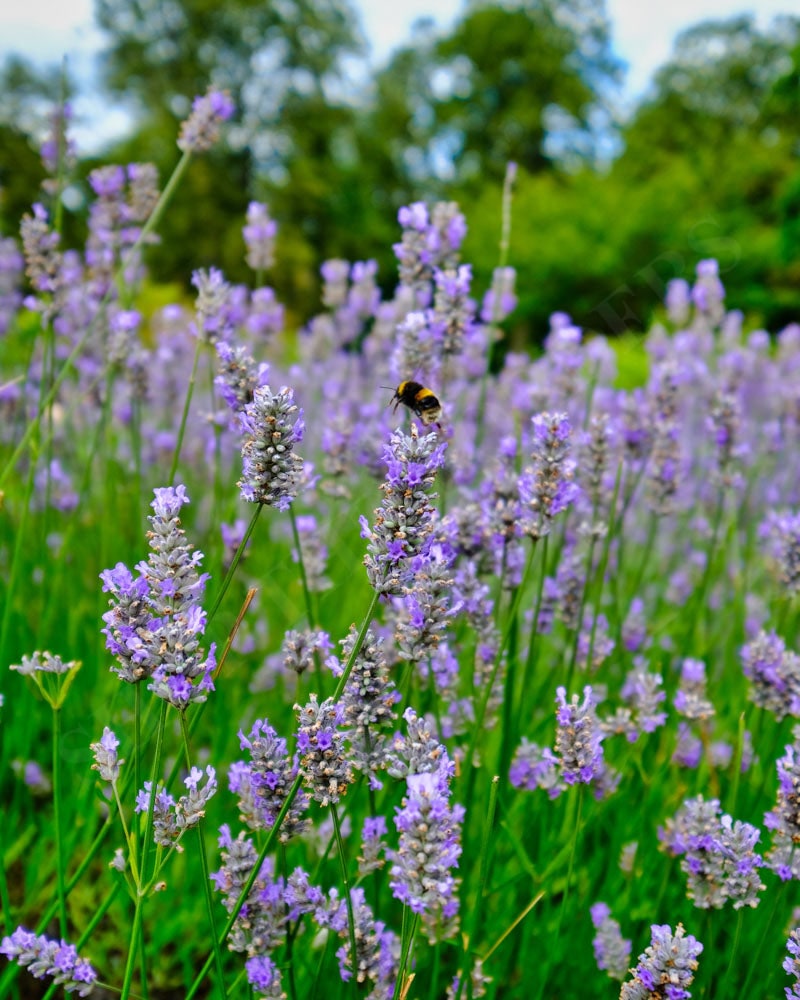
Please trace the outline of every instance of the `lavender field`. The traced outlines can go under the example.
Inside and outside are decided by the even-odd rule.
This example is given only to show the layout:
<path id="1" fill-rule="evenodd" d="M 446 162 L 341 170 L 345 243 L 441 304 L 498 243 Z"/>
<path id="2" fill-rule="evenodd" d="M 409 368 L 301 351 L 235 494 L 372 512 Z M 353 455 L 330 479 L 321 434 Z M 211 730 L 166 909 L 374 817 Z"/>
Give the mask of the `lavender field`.
<path id="1" fill-rule="evenodd" d="M 504 330 L 520 295 L 513 268 L 513 164 L 497 214 L 498 263 L 490 288 L 478 288 L 460 251 L 468 224 L 455 202 L 408 204 L 397 218 L 395 294 L 381 295 L 373 261 L 327 261 L 319 312 L 298 330 L 270 282 L 277 228 L 266 205 L 254 202 L 240 223 L 251 285 L 232 285 L 216 267 L 193 272 L 194 299 L 167 300 L 145 261 L 173 192 L 218 138 L 233 109 L 225 94 L 210 90 L 181 129 L 176 174 L 162 187 L 147 163 L 96 169 L 84 251 L 63 250 L 52 198 L 32 207 L 17 238 L 0 240 L 0 722 L 2 963 L 0 997 L 240 998 L 680 998 L 800 997 L 800 656 L 800 324 L 762 331 L 728 301 L 714 259 L 667 286 L 663 323 L 619 342 L 581 333 L 563 302 L 539 357 L 506 350 Z M 430 389 L 442 414 L 391 398 L 407 380 Z"/>

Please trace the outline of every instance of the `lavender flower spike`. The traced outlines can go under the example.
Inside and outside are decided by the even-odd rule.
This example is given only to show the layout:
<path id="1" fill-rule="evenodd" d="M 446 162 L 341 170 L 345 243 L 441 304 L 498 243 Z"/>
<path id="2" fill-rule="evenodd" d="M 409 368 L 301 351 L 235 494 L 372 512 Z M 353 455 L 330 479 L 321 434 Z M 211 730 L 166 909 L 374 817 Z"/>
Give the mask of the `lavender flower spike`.
<path id="1" fill-rule="evenodd" d="M 569 457 L 572 429 L 566 414 L 541 413 L 532 418 L 533 432 L 532 466 L 520 476 L 520 498 L 529 510 L 523 516 L 522 529 L 535 540 L 549 534 L 552 518 L 567 508 L 578 496 L 578 486 L 573 481 L 575 463 Z"/>
<path id="2" fill-rule="evenodd" d="M 91 768 L 98 771 L 102 780 L 113 783 L 118 780 L 121 766 L 125 761 L 118 758 L 117 749 L 120 741 L 109 727 L 104 727 L 103 735 L 99 741 L 91 744 L 91 747 L 95 761 Z"/>
<path id="3" fill-rule="evenodd" d="M 631 941 L 622 938 L 619 922 L 611 917 L 611 911 L 605 903 L 599 901 L 590 907 L 591 920 L 597 932 L 592 942 L 598 968 L 606 971 L 609 977 L 620 980 L 624 979 L 631 953 Z"/>
<path id="4" fill-rule="evenodd" d="M 177 144 L 183 153 L 200 153 L 208 151 L 216 144 L 220 136 L 222 123 L 232 117 L 236 106 L 227 92 L 210 87 L 205 95 L 196 97 L 193 102 L 191 115 L 181 125 L 180 135 Z"/>
<path id="5" fill-rule="evenodd" d="M 699 955 L 704 946 L 691 935 L 686 936 L 682 925 L 678 923 L 674 936 L 669 925 L 651 925 L 651 945 L 639 956 L 638 965 L 632 969 L 633 979 L 622 986 L 619 1000 L 686 1000 L 692 996 L 687 988 L 693 981 Z"/>
<path id="6" fill-rule="evenodd" d="M 579 702 L 578 695 L 573 695 L 571 701 L 567 703 L 565 687 L 557 688 L 557 700 L 558 708 L 556 714 L 558 726 L 555 748 L 564 782 L 568 785 L 579 783 L 590 783 L 603 773 L 605 765 L 602 745 L 603 735 L 595 710 L 591 686 L 585 686 L 583 701 Z"/>
<path id="7" fill-rule="evenodd" d="M 458 910 L 457 883 L 451 872 L 461 855 L 460 828 L 464 815 L 463 807 L 449 804 L 449 761 L 444 754 L 437 770 L 407 776 L 407 794 L 395 817 L 395 824 L 401 836 L 397 851 L 393 852 L 390 884 L 393 894 L 417 914 L 440 914 L 446 919 L 452 918 Z"/>
<path id="8" fill-rule="evenodd" d="M 61 985 L 69 993 L 77 992 L 79 996 L 84 997 L 89 995 L 97 978 L 97 974 L 88 961 L 79 957 L 75 947 L 67 942 L 48 939 L 43 935 L 39 936 L 19 926 L 12 935 L 4 937 L 0 946 L 0 954 L 17 963 L 23 968 L 28 967 L 31 974 L 39 980 L 52 975 L 54 985 Z"/>
<path id="9" fill-rule="evenodd" d="M 216 664 L 214 643 L 206 655 L 198 641 L 205 630 L 206 616 L 201 604 L 208 576 L 197 571 L 204 554 L 194 550 L 181 526 L 179 511 L 189 500 L 183 485 L 154 489 L 153 514 L 149 519 L 153 529 L 148 534 L 151 552 L 148 561 L 137 564 L 137 578 L 122 563 L 102 573 L 103 590 L 111 594 L 110 611 L 104 614 L 106 646 L 117 658 L 118 666 L 112 668 L 120 678 L 131 683 L 150 677 L 149 689 L 181 710 L 191 702 L 203 701 L 213 686 L 212 674 Z"/>
<path id="10" fill-rule="evenodd" d="M 277 224 L 270 216 L 266 205 L 252 200 L 248 206 L 245 226 L 242 231 L 247 250 L 247 263 L 254 270 L 268 270 L 274 264 L 274 246 L 277 229 Z"/>
<path id="11" fill-rule="evenodd" d="M 273 827 L 297 773 L 297 764 L 288 756 L 286 742 L 265 720 L 256 720 L 249 735 L 239 732 L 240 746 L 250 754 L 251 762 L 237 761 L 229 769 L 229 786 L 231 791 L 238 795 L 240 816 L 251 829 L 269 829 Z M 279 840 L 285 844 L 292 836 L 302 832 L 305 826 L 304 814 L 308 804 L 306 794 L 300 790 L 280 829 Z"/>
<path id="12" fill-rule="evenodd" d="M 361 536 L 369 542 L 364 560 L 370 584 L 380 593 L 400 595 L 411 574 L 411 557 L 425 553 L 429 544 L 433 522 L 432 494 L 428 492 L 434 480 L 436 470 L 444 464 L 445 444 L 438 444 L 438 436 L 434 433 L 419 437 L 416 427 L 412 425 L 410 436 L 398 430 L 393 433 L 389 444 L 385 446 L 383 458 L 387 466 L 387 477 L 381 488 L 384 494 L 381 507 L 375 511 L 374 527 L 370 528 L 365 516 L 360 517 Z"/>
<path id="13" fill-rule="evenodd" d="M 302 441 L 304 430 L 302 411 L 295 405 L 293 390 L 283 386 L 275 394 L 267 384 L 255 389 L 252 402 L 246 406 L 240 421 L 246 437 L 242 446 L 243 475 L 238 484 L 242 498 L 248 501 L 273 506 L 282 511 L 287 510 L 296 496 L 303 469 L 303 459 L 294 452 L 294 446 Z"/>
<path id="14" fill-rule="evenodd" d="M 800 1000 L 800 926 L 792 930 L 787 941 L 786 947 L 789 954 L 784 960 L 782 967 L 787 974 L 795 976 L 795 982 L 789 987 L 785 987 L 785 993 L 787 1000 Z"/>
<path id="15" fill-rule="evenodd" d="M 300 756 L 300 768 L 312 797 L 323 805 L 337 803 L 354 779 L 354 772 L 344 750 L 345 735 L 339 728 L 344 721 L 344 708 L 330 698 L 318 704 L 316 694 L 311 693 L 309 702 L 304 706 L 294 705 L 299 712 L 299 728 L 297 742 L 297 749 Z"/>
<path id="16" fill-rule="evenodd" d="M 767 864 L 783 881 L 800 879 L 800 813 L 800 726 L 794 728 L 794 743 L 785 747 L 785 755 L 777 761 L 778 779 L 779 783 L 776 806 L 764 816 L 765 825 L 773 832 L 773 845 L 766 855 Z"/>

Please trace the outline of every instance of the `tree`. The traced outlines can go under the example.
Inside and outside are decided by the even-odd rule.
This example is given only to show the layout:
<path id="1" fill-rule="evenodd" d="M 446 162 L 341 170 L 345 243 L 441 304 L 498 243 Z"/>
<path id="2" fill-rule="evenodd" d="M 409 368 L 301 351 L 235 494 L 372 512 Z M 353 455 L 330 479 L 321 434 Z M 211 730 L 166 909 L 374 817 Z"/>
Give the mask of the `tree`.
<path id="1" fill-rule="evenodd" d="M 532 0 L 495 4 L 475 0 L 448 36 L 440 39 L 424 33 L 416 46 L 401 50 L 377 80 L 378 94 L 388 96 L 397 127 L 404 125 L 412 142 L 401 152 L 427 182 L 446 177 L 450 184 L 475 186 L 503 176 L 510 159 L 532 173 L 552 169 L 565 159 L 591 161 L 595 151 L 597 130 L 619 76 L 620 66 L 611 54 L 609 28 L 602 4 L 579 0 Z"/>

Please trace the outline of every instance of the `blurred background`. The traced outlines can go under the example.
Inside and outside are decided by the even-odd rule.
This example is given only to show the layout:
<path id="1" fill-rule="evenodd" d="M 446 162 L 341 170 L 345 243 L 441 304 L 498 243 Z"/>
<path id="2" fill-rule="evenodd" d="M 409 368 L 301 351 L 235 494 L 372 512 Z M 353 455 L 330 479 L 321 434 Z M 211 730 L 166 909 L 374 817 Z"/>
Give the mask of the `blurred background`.
<path id="1" fill-rule="evenodd" d="M 174 140 L 194 97 L 212 84 L 229 89 L 239 109 L 222 146 L 194 162 L 160 228 L 162 244 L 149 251 L 154 298 L 188 291 L 192 269 L 219 265 L 231 281 L 247 280 L 241 229 L 249 200 L 264 200 L 280 226 L 273 285 L 297 325 L 318 310 L 320 264 L 329 257 L 378 261 L 380 284 L 390 293 L 397 279 L 392 244 L 398 238 L 397 209 L 413 200 L 458 200 L 470 225 L 463 258 L 473 264 L 475 294 L 481 295 L 498 263 L 503 179 L 509 160 L 518 164 L 509 261 L 518 271 L 519 302 L 510 331 L 516 346 L 541 342 L 552 311 L 567 310 L 584 329 L 610 335 L 643 328 L 658 314 L 668 280 L 692 275 L 698 259 L 716 257 L 730 306 L 746 310 L 749 322 L 775 330 L 800 317 L 800 16 L 794 0 L 737 12 L 728 0 L 672 4 L 665 14 L 635 0 L 529 0 L 525 2 L 342 0 L 78 0 L 58 4 L 34 0 L 0 17 L 0 235 L 17 235 L 20 218 L 39 197 L 44 171 L 39 153 L 53 108 L 66 98 L 73 110 L 75 157 L 62 198 L 64 240 L 69 246 L 83 243 L 89 171 L 101 164 L 155 161 L 164 180 L 180 156 Z"/>

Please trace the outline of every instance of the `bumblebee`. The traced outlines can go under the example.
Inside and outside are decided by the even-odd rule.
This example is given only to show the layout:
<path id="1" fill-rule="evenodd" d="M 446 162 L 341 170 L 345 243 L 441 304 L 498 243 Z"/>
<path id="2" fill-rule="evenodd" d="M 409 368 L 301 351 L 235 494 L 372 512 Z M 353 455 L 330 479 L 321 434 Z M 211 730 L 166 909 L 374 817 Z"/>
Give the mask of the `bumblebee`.
<path id="1" fill-rule="evenodd" d="M 414 381 L 403 381 L 398 386 L 389 404 L 394 403 L 394 412 L 401 403 L 413 411 L 420 419 L 424 425 L 439 424 L 442 414 L 442 406 L 433 391 Z"/>

